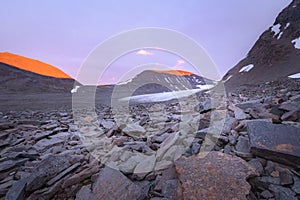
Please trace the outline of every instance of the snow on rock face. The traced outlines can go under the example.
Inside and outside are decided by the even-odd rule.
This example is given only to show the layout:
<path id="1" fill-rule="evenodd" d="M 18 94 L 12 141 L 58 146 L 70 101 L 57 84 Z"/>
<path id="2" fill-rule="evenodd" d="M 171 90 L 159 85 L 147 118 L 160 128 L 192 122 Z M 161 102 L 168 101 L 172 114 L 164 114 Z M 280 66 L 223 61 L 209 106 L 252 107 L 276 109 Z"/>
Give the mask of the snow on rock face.
<path id="1" fill-rule="evenodd" d="M 202 90 L 208 90 L 214 87 L 215 85 L 208 84 L 206 85 L 197 85 L 197 89 L 198 88 Z"/>
<path id="2" fill-rule="evenodd" d="M 271 29 L 271 32 L 274 32 L 274 36 L 277 36 L 277 39 L 280 39 L 283 33 L 283 32 L 280 31 L 280 29 L 281 25 L 279 24 L 275 24 L 277 25 L 273 25 Z M 291 23 L 287 23 L 284 29 L 285 30 L 290 24 Z"/>
<path id="3" fill-rule="evenodd" d="M 226 82 L 233 76 L 231 75 L 227 77 L 224 81 L 225 82 Z"/>
<path id="4" fill-rule="evenodd" d="M 289 27 L 290 23 L 288 22 L 285 27 L 284 30 L 285 30 Z"/>
<path id="5" fill-rule="evenodd" d="M 300 49 L 300 37 L 299 37 L 295 39 L 290 42 L 295 43 L 294 46 L 296 49 Z"/>
<path id="6" fill-rule="evenodd" d="M 281 25 L 279 24 L 275 24 L 277 25 L 272 26 L 271 31 L 275 33 L 273 34 L 276 35 L 280 32 L 280 29 Z"/>
<path id="7" fill-rule="evenodd" d="M 288 76 L 290 78 L 296 79 L 300 78 L 300 73 L 298 73 Z"/>
<path id="8" fill-rule="evenodd" d="M 74 86 L 76 87 L 72 89 L 71 92 L 72 94 L 77 92 L 77 90 L 81 87 L 79 86 Z"/>
<path id="9" fill-rule="evenodd" d="M 239 71 L 240 73 L 244 72 L 248 72 L 255 66 L 253 64 L 249 64 L 249 65 L 242 67 Z"/>

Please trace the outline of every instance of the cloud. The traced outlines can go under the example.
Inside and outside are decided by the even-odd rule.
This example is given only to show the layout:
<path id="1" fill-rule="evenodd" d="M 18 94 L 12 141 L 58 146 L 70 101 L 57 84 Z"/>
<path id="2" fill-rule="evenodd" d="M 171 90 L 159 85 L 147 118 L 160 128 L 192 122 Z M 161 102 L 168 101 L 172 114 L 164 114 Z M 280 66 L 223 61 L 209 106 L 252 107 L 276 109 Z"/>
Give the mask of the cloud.
<path id="1" fill-rule="evenodd" d="M 142 55 L 147 55 L 145 56 L 149 55 L 153 55 L 153 53 L 142 49 L 140 50 L 135 54 Z"/>
<path id="2" fill-rule="evenodd" d="M 111 81 L 115 81 L 116 79 L 116 77 L 114 76 L 110 78 Z"/>
<path id="3" fill-rule="evenodd" d="M 178 66 L 185 64 L 185 61 L 180 59 L 179 61 L 178 59 L 176 65 L 180 65 Z"/>
<path id="4" fill-rule="evenodd" d="M 185 68 L 184 64 L 186 63 L 184 60 L 180 59 L 178 60 L 177 60 L 176 64 L 172 67 L 175 69 L 181 69 Z"/>

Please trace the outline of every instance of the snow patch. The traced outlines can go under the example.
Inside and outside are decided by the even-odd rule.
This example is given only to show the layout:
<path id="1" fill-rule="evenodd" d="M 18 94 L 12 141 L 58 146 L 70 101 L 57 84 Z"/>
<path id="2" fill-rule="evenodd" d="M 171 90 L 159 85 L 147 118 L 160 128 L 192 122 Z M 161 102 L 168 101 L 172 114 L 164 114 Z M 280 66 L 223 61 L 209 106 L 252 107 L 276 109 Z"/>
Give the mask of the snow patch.
<path id="1" fill-rule="evenodd" d="M 275 33 L 274 35 L 277 35 L 280 31 L 280 29 L 281 25 L 279 24 L 275 25 L 273 25 L 271 29 L 271 31 Z"/>
<path id="2" fill-rule="evenodd" d="M 203 89 L 193 89 L 189 90 L 185 90 L 169 92 L 158 93 L 141 95 L 132 96 L 119 99 L 119 101 L 127 101 L 131 100 L 136 102 L 139 103 L 158 102 L 168 101 L 174 99 L 191 96 L 192 95 L 196 93 L 205 90 Z"/>
<path id="3" fill-rule="evenodd" d="M 275 24 L 277 25 L 273 25 L 271 29 L 271 32 L 274 32 L 274 36 L 278 35 L 277 36 L 277 39 L 280 39 L 283 33 L 283 32 L 280 31 L 280 29 L 281 25 L 279 24 Z"/>
<path id="4" fill-rule="evenodd" d="M 289 22 L 288 22 L 285 27 L 284 30 L 288 28 L 290 24 Z"/>
<path id="5" fill-rule="evenodd" d="M 226 82 L 233 76 L 231 75 L 227 77 L 223 82 Z"/>
<path id="6" fill-rule="evenodd" d="M 278 36 L 277 35 L 277 39 L 280 39 L 283 33 L 284 32 L 280 32 Z"/>
<path id="7" fill-rule="evenodd" d="M 249 64 L 249 65 L 242 67 L 239 71 L 240 73 L 244 72 L 248 72 L 255 66 L 253 64 Z"/>
<path id="8" fill-rule="evenodd" d="M 74 86 L 76 87 L 72 89 L 71 92 L 72 94 L 77 92 L 77 90 L 81 87 L 79 86 Z"/>
<path id="9" fill-rule="evenodd" d="M 290 42 L 295 43 L 294 46 L 296 49 L 300 49 L 300 37 L 299 37 L 295 39 Z"/>
<path id="10" fill-rule="evenodd" d="M 132 79 L 129 79 L 129 80 L 122 82 L 121 82 L 116 85 L 124 85 L 128 83 L 132 82 Z"/>
<path id="11" fill-rule="evenodd" d="M 197 89 L 198 88 L 202 90 L 208 90 L 214 87 L 216 85 L 209 84 L 205 84 L 207 85 L 197 85 Z"/>
<path id="12" fill-rule="evenodd" d="M 298 73 L 288 76 L 290 78 L 296 79 L 300 78 L 300 73 Z"/>

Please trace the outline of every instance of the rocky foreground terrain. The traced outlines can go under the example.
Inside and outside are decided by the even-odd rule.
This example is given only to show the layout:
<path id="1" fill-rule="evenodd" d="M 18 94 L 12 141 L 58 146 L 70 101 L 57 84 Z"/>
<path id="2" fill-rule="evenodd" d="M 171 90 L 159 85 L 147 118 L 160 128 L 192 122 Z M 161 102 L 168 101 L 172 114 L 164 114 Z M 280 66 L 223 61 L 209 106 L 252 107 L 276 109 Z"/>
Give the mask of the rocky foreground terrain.
<path id="1" fill-rule="evenodd" d="M 78 200 L 97 199 L 142 199 L 160 200 L 175 199 L 281 199 L 291 200 L 300 198 L 300 79 L 283 79 L 255 86 L 243 86 L 229 93 L 224 103 L 216 106 L 209 101 L 213 94 L 199 94 L 196 102 L 189 99 L 159 103 L 132 105 L 128 112 L 104 106 L 96 107 L 96 116 L 87 111 L 61 110 L 38 111 L 34 110 L 0 112 L 0 199 L 12 200 L 21 199 L 74 199 Z M 218 127 L 221 134 L 210 134 L 217 122 L 225 120 L 224 126 Z M 182 102 L 190 106 L 190 111 L 181 111 Z M 215 118 L 210 117 L 216 113 Z"/>

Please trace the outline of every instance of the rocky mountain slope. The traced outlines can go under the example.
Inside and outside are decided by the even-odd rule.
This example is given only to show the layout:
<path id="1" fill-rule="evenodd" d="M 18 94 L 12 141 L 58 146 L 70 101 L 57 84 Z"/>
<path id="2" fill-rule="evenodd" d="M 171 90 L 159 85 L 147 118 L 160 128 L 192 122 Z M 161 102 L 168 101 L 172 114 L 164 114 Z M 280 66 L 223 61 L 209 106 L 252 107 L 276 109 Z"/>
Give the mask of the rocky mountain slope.
<path id="1" fill-rule="evenodd" d="M 0 90 L 1 94 L 32 94 L 55 93 L 69 93 L 73 87 L 74 83 L 74 79 L 61 78 L 57 78 L 38 74 L 25 70 L 20 69 L 14 66 L 11 66 L 0 62 Z"/>
<path id="2" fill-rule="evenodd" d="M 204 98 L 197 103 L 188 98 L 183 102 L 191 108 L 182 113 L 181 106 L 175 102 L 133 105 L 127 112 L 120 110 L 115 114 L 111 107 L 105 106 L 96 109 L 97 115 L 92 115 L 86 110 L 75 112 L 71 110 L 0 112 L 0 198 L 8 200 L 19 199 L 73 199 L 80 200 L 115 199 L 160 200 L 169 199 L 173 200 L 202 199 L 243 199 L 247 200 L 268 199 L 283 199 L 296 200 L 300 198 L 300 151 L 299 147 L 300 119 L 300 79 L 286 79 L 231 92 L 226 105 L 216 106 L 205 103 L 210 98 Z M 226 112 L 226 119 L 220 135 L 213 135 L 208 128 L 219 120 L 210 123 L 213 112 L 221 119 L 225 116 L 219 115 L 222 111 Z M 208 155 L 201 152 L 210 141 L 214 141 Z M 106 165 L 105 159 L 112 161 L 112 165 Z M 182 115 L 188 116 L 189 120 L 183 120 Z M 188 133 L 190 138 L 185 138 L 184 133 Z"/>
<path id="3" fill-rule="evenodd" d="M 300 72 L 300 0 L 294 0 L 289 6 L 282 10 L 282 11 L 277 17 L 273 25 L 266 30 L 259 38 L 243 60 L 242 60 L 225 75 L 223 79 L 228 90 L 230 90 L 238 86 L 246 84 L 258 84 L 284 77 Z"/>
<path id="4" fill-rule="evenodd" d="M 3 63 L 13 66 L 20 69 L 42 75 L 47 76 L 58 78 L 66 78 L 71 79 L 71 77 L 56 67 L 40 61 L 26 57 L 14 54 L 7 52 L 0 52 L 0 62 Z"/>

